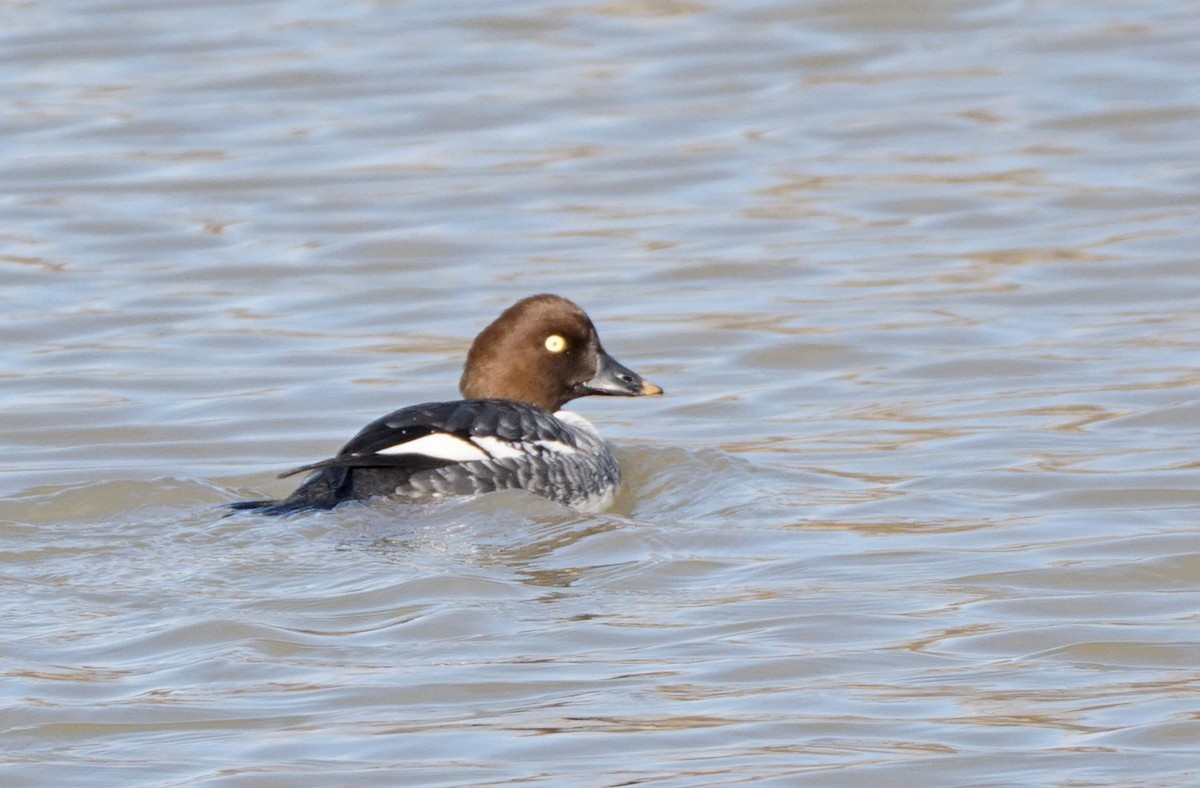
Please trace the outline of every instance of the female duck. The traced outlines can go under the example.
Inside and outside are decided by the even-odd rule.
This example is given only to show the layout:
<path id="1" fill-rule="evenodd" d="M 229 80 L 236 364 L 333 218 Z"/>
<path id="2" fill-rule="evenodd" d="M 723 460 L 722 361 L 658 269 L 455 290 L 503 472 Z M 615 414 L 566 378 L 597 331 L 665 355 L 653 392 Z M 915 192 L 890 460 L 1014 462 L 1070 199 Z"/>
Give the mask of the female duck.
<path id="1" fill-rule="evenodd" d="M 477 336 L 469 351 L 460 384 L 463 400 L 422 404 L 400 409 L 367 425 L 333 457 L 286 472 L 281 478 L 310 470 L 310 476 L 286 499 L 234 503 L 231 507 L 278 514 L 307 509 L 328 509 L 346 501 L 382 496 L 414 502 L 518 488 L 584 511 L 598 511 L 610 505 L 619 482 L 619 469 L 610 447 L 586 419 L 561 409 L 569 400 L 588 395 L 640 396 L 661 394 L 663 390 L 617 362 L 603 350 L 592 321 L 580 307 L 563 297 L 545 294 L 526 298 L 511 306 Z"/>

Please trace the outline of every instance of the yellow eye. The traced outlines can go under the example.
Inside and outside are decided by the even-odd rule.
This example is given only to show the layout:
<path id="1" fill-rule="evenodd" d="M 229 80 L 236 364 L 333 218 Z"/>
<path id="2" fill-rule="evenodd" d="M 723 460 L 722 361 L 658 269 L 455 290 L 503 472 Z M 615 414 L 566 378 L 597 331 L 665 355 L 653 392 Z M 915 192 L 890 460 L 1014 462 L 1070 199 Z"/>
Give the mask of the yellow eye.
<path id="1" fill-rule="evenodd" d="M 565 339 L 556 333 L 547 337 L 544 344 L 547 350 L 553 353 L 560 353 L 565 349 L 567 344 Z"/>

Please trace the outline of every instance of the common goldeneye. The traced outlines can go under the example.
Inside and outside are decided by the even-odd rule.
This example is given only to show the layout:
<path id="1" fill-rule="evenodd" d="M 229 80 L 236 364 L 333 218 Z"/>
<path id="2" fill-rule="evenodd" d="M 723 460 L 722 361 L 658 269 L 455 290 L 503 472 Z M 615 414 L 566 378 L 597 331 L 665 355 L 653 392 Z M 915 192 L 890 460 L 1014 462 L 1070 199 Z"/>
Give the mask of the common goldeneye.
<path id="1" fill-rule="evenodd" d="M 312 474 L 286 499 L 233 503 L 232 508 L 279 514 L 308 509 L 328 509 L 346 501 L 382 496 L 412 502 L 519 488 L 583 511 L 599 511 L 611 503 L 621 476 L 610 446 L 584 417 L 560 409 L 571 400 L 586 395 L 642 396 L 662 394 L 662 389 L 620 364 L 603 350 L 591 319 L 579 306 L 560 296 L 544 294 L 527 297 L 507 309 L 478 335 L 471 346 L 459 385 L 463 400 L 422 404 L 401 409 L 368 424 L 333 457 L 285 472 L 280 478 L 307 471 Z"/>

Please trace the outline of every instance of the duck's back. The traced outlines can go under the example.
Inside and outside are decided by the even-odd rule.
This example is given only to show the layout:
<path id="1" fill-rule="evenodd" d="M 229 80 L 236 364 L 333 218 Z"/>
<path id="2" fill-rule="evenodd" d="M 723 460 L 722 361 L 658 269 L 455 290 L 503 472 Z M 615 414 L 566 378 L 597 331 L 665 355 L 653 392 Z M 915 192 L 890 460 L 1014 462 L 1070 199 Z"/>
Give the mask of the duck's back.
<path id="1" fill-rule="evenodd" d="M 428 501 L 451 496 L 467 496 L 507 489 L 522 489 L 581 510 L 598 510 L 610 504 L 619 480 L 618 466 L 609 446 L 584 418 L 562 410 L 554 414 L 533 405 L 505 400 L 465 400 L 421 404 L 398 410 L 367 425 L 334 457 L 290 472 L 313 471 L 287 500 L 250 502 L 241 507 L 279 513 L 314 508 L 330 508 L 345 501 L 384 496 L 410 502 Z"/>

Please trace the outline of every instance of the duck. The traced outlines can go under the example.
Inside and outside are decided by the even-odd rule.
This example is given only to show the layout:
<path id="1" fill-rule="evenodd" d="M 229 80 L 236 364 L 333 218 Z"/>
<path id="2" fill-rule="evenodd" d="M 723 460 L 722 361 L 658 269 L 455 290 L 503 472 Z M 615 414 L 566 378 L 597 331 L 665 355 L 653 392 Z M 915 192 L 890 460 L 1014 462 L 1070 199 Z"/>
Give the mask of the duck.
<path id="1" fill-rule="evenodd" d="M 414 504 L 518 488 L 582 512 L 599 512 L 611 506 L 620 483 L 620 470 L 611 446 L 588 420 L 562 406 L 578 398 L 592 395 L 630 397 L 662 395 L 663 390 L 606 353 L 590 316 L 574 302 L 554 294 L 538 294 L 518 300 L 477 335 L 468 351 L 459 385 L 462 399 L 419 404 L 399 409 L 367 424 L 332 457 L 285 471 L 280 478 L 309 473 L 302 483 L 285 499 L 243 501 L 230 504 L 231 509 L 273 514 L 332 509 L 345 503 L 384 498 Z"/>

